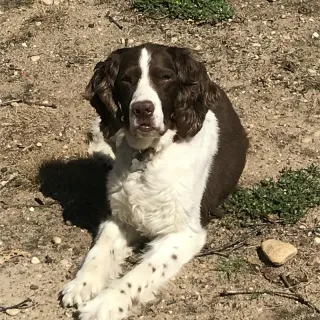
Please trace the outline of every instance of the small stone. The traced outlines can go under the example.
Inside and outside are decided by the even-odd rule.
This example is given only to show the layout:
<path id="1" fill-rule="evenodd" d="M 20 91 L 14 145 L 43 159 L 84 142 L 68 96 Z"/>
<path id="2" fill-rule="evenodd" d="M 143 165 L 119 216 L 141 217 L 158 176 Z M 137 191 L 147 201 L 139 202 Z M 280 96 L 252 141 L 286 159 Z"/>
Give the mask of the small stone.
<path id="1" fill-rule="evenodd" d="M 35 22 L 35 24 L 37 27 L 41 26 L 42 23 L 40 21 L 36 21 L 38 22 Z"/>
<path id="2" fill-rule="evenodd" d="M 42 143 L 38 142 L 36 144 L 37 147 L 41 147 L 42 145 Z"/>
<path id="3" fill-rule="evenodd" d="M 68 145 L 64 145 L 63 148 L 63 149 L 67 150 L 68 149 Z"/>
<path id="4" fill-rule="evenodd" d="M 125 38 L 121 38 L 120 41 L 120 43 L 124 45 L 126 42 Z"/>
<path id="5" fill-rule="evenodd" d="M 22 44 L 23 47 L 27 47 L 27 45 L 24 41 Z"/>
<path id="6" fill-rule="evenodd" d="M 319 33 L 318 32 L 314 32 L 312 35 L 313 40 L 314 39 L 318 39 L 319 37 Z"/>
<path id="7" fill-rule="evenodd" d="M 15 108 L 19 107 L 19 103 L 17 102 L 13 102 L 10 104 L 12 107 L 17 107 Z"/>
<path id="8" fill-rule="evenodd" d="M 320 237 L 315 237 L 314 240 L 315 245 L 316 244 L 320 244 Z"/>
<path id="9" fill-rule="evenodd" d="M 128 41 L 127 41 L 129 45 L 133 44 L 134 42 L 134 40 L 132 39 L 128 39 Z"/>
<path id="10" fill-rule="evenodd" d="M 60 263 L 63 267 L 70 268 L 71 266 L 71 264 L 68 260 L 64 259 L 60 261 Z"/>
<path id="11" fill-rule="evenodd" d="M 53 243 L 58 245 L 62 243 L 62 241 L 60 237 L 54 236 L 56 237 L 53 237 L 52 241 Z"/>
<path id="12" fill-rule="evenodd" d="M 72 226 L 72 225 L 71 221 L 68 220 L 64 223 L 68 226 Z"/>
<path id="13" fill-rule="evenodd" d="M 88 26 L 90 28 L 94 28 L 95 24 L 93 23 L 89 23 Z"/>
<path id="14" fill-rule="evenodd" d="M 194 49 L 194 50 L 199 51 L 203 48 L 199 45 L 197 45 Z"/>
<path id="15" fill-rule="evenodd" d="M 34 207 L 30 207 L 29 210 L 30 212 L 34 212 L 35 211 Z"/>
<path id="16" fill-rule="evenodd" d="M 19 314 L 20 312 L 20 310 L 18 309 L 7 309 L 6 311 L 6 315 L 7 314 L 11 316 L 15 316 Z"/>
<path id="17" fill-rule="evenodd" d="M 171 39 L 171 43 L 175 44 L 176 43 L 178 42 L 178 38 L 176 37 L 172 37 Z"/>
<path id="18" fill-rule="evenodd" d="M 317 73 L 318 72 L 314 69 L 309 69 L 307 70 L 310 75 L 316 75 Z"/>
<path id="19" fill-rule="evenodd" d="M 253 43 L 252 46 L 255 47 L 261 47 L 261 44 L 259 43 Z"/>
<path id="20" fill-rule="evenodd" d="M 31 56 L 32 63 L 33 62 L 37 62 L 40 58 L 41 57 L 37 55 L 35 56 Z"/>
<path id="21" fill-rule="evenodd" d="M 35 257 L 34 256 L 31 260 L 31 263 L 34 264 L 39 264 L 40 262 L 39 258 Z"/>
<path id="22" fill-rule="evenodd" d="M 39 288 L 39 286 L 32 284 L 30 287 L 31 290 L 38 290 Z"/>
<path id="23" fill-rule="evenodd" d="M 279 266 L 283 265 L 297 254 L 297 248 L 292 245 L 292 244 L 273 239 L 269 239 L 263 242 L 262 241 L 261 247 L 262 251 L 265 255 L 274 265 Z"/>
<path id="24" fill-rule="evenodd" d="M 304 144 L 308 144 L 312 142 L 312 138 L 308 137 L 307 137 L 303 139 L 302 140 L 303 145 Z"/>

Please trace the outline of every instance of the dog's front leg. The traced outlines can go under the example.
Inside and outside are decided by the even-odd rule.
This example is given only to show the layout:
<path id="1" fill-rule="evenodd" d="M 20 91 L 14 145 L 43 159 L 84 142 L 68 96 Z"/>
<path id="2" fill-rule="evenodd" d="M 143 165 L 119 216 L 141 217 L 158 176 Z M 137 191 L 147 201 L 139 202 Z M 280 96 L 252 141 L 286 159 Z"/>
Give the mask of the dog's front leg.
<path id="1" fill-rule="evenodd" d="M 104 289 L 108 280 L 116 278 L 119 274 L 121 270 L 121 265 L 127 256 L 128 257 L 131 253 L 131 249 L 128 245 L 131 238 L 135 236 L 134 231 L 114 220 L 110 220 L 102 223 L 100 226 L 98 235 L 93 246 L 87 255 L 81 267 L 77 273 L 75 279 L 70 282 L 63 288 L 62 295 L 62 301 L 64 306 L 80 305 L 82 303 L 90 299 Z"/>
<path id="2" fill-rule="evenodd" d="M 204 244 L 206 235 L 204 230 L 199 226 L 197 231 L 189 229 L 179 232 L 158 237 L 150 244 L 151 248 L 144 256 L 141 262 L 131 271 L 121 278 L 108 283 L 107 288 L 91 301 L 79 306 L 81 320 L 116 320 L 125 318 L 128 314 L 134 302 L 139 302 L 143 303 L 152 299 L 155 292 L 181 269 L 181 267 L 189 261 L 200 251 Z"/>

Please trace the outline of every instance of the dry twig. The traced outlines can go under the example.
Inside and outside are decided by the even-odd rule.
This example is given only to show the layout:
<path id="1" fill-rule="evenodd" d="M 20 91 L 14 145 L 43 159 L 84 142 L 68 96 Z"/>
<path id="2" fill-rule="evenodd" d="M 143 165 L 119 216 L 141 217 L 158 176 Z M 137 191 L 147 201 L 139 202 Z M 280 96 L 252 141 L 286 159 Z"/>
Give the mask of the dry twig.
<path id="1" fill-rule="evenodd" d="M 17 178 L 18 174 L 17 172 L 12 174 L 11 174 L 8 180 L 5 181 L 0 184 L 0 190 L 2 189 L 8 184 L 16 178 Z"/>
<path id="2" fill-rule="evenodd" d="M 5 106 L 10 105 L 10 104 L 15 102 L 19 103 L 23 103 L 29 105 L 33 105 L 46 107 L 54 109 L 58 108 L 57 107 L 57 105 L 52 103 L 43 102 L 39 101 L 27 100 L 23 98 L 18 98 L 20 99 L 14 99 L 5 101 L 0 103 L 0 106 Z"/>
<path id="3" fill-rule="evenodd" d="M 277 291 L 268 290 L 254 291 L 247 291 L 243 290 L 241 291 L 224 291 L 219 294 L 219 297 L 233 296 L 238 295 L 260 295 L 265 294 L 283 297 L 285 298 L 294 300 L 302 304 L 307 306 L 312 309 L 318 313 L 320 313 L 320 309 L 318 308 L 305 298 L 299 294 L 295 292 Z"/>
<path id="4" fill-rule="evenodd" d="M 0 306 L 0 312 L 5 312 L 6 310 L 13 309 L 27 309 L 33 306 L 34 305 L 31 299 L 29 298 L 28 298 L 23 301 L 15 305 L 10 306 L 6 307 L 4 307 Z"/>
<path id="5" fill-rule="evenodd" d="M 196 257 L 201 257 L 213 254 L 222 256 L 227 257 L 234 251 L 244 246 L 249 238 L 265 229 L 266 227 L 265 225 L 247 233 L 242 237 L 238 240 L 230 243 L 228 243 L 217 248 L 210 249 L 199 253 Z M 229 249 L 228 252 L 224 253 L 222 252 L 226 250 Z"/>
<path id="6" fill-rule="evenodd" d="M 123 26 L 118 23 L 110 14 L 110 12 L 109 10 L 106 14 L 106 16 L 109 20 L 112 24 L 113 22 L 121 31 L 123 28 Z"/>
<path id="7" fill-rule="evenodd" d="M 298 301 L 303 304 L 314 310 L 318 313 L 320 313 L 320 308 L 316 307 L 313 303 L 308 300 L 303 296 L 296 291 L 291 285 L 287 278 L 284 274 L 280 274 L 280 278 L 284 284 L 286 288 L 288 288 L 290 292 L 296 296 Z"/>

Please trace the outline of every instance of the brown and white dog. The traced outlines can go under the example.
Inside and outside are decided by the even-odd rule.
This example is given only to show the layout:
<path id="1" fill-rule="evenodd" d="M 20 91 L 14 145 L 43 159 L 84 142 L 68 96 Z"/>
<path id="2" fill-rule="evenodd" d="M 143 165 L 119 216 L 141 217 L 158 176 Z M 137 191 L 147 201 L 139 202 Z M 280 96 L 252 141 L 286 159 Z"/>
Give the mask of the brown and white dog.
<path id="1" fill-rule="evenodd" d="M 218 213 L 218 207 L 229 194 L 234 190 L 245 165 L 248 142 L 244 128 L 224 91 L 209 79 L 205 66 L 194 58 L 188 49 L 148 43 L 140 46 L 116 50 L 103 62 L 98 63 L 85 93 L 100 117 L 93 132 L 93 142 L 90 146 L 91 152 L 99 152 L 114 160 L 108 178 L 108 197 L 112 214 L 109 219 L 101 223 L 99 233 L 75 278 L 63 288 L 62 301 L 65 306 L 78 305 L 81 320 L 111 320 L 127 318 L 134 304 L 148 302 L 158 290 L 201 250 L 205 243 L 206 235 L 203 225 L 210 217 Z M 142 238 L 150 239 L 149 248 L 138 265 L 120 278 L 121 265 L 132 252 L 132 247 Z"/>

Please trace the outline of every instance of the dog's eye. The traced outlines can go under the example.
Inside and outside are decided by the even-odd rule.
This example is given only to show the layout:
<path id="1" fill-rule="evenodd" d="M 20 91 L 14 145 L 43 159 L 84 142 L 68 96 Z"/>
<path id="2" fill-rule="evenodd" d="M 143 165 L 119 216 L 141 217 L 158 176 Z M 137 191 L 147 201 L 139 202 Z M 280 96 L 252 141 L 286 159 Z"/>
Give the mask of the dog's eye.
<path id="1" fill-rule="evenodd" d="M 121 82 L 126 83 L 127 83 L 131 84 L 132 80 L 132 78 L 128 76 L 123 76 L 125 77 L 121 78 Z"/>
<path id="2" fill-rule="evenodd" d="M 172 79 L 172 75 L 168 74 L 159 74 L 158 79 L 162 81 L 168 81 Z"/>

